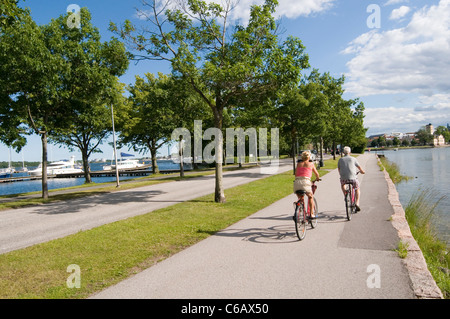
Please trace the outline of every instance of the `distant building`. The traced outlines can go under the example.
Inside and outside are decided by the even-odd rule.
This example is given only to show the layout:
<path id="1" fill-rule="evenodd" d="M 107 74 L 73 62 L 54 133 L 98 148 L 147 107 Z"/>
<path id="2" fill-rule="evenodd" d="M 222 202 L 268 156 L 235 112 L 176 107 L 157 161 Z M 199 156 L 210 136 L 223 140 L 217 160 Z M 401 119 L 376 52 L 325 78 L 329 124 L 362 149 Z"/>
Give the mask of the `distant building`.
<path id="1" fill-rule="evenodd" d="M 416 140 L 416 133 L 414 132 L 410 132 L 408 133 L 403 133 L 403 138 L 400 140 L 404 141 L 408 141 L 409 143 L 414 140 Z"/>
<path id="2" fill-rule="evenodd" d="M 430 122 L 429 124 L 425 126 L 426 133 L 427 131 L 429 134 L 433 134 L 434 132 L 434 128 L 432 124 Z"/>
<path id="3" fill-rule="evenodd" d="M 405 134 L 400 132 L 392 132 L 391 135 L 393 138 L 396 137 L 401 140 L 402 139 L 403 139 Z"/>
<path id="4" fill-rule="evenodd" d="M 443 136 L 444 135 L 439 135 L 437 136 L 438 135 L 434 136 L 434 138 L 433 142 L 434 146 L 440 146 L 445 145 L 445 140 Z"/>

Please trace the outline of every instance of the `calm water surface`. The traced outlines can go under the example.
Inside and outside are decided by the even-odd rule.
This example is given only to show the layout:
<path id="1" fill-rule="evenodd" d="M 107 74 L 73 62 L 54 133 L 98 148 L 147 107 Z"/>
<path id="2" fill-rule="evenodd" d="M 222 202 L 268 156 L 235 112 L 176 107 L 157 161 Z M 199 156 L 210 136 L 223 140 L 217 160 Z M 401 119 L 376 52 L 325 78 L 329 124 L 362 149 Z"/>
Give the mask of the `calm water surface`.
<path id="1" fill-rule="evenodd" d="M 436 217 L 434 223 L 441 239 L 450 244 L 450 147 L 442 147 L 444 148 L 421 149 L 412 149 L 393 151 L 385 151 L 384 154 L 388 160 L 397 164 L 401 173 L 414 178 L 400 183 L 396 185 L 403 208 L 407 206 L 412 196 L 416 196 L 422 190 L 430 190 L 433 192 L 435 201 L 441 199 L 437 207 Z"/>
<path id="2" fill-rule="evenodd" d="M 7 195 L 18 194 L 37 191 L 42 191 L 42 180 L 34 180 L 32 181 L 28 181 L 8 183 L 0 183 L 0 195 Z M 84 184 L 85 178 L 53 178 L 48 180 L 48 186 L 49 190 L 77 186 Z M 169 161 L 158 161 L 159 170 L 179 169 L 179 164 L 175 164 Z M 116 182 L 116 177 L 93 177 L 92 179 L 94 183 Z M 110 163 L 91 163 L 90 165 L 91 171 L 98 171 L 103 169 L 101 167 Z M 136 178 L 136 176 L 120 176 L 120 182 L 129 179 Z M 27 174 L 21 173 L 19 174 L 14 174 L 14 177 L 27 176 Z M 185 166 L 186 170 L 190 168 L 189 166 Z"/>

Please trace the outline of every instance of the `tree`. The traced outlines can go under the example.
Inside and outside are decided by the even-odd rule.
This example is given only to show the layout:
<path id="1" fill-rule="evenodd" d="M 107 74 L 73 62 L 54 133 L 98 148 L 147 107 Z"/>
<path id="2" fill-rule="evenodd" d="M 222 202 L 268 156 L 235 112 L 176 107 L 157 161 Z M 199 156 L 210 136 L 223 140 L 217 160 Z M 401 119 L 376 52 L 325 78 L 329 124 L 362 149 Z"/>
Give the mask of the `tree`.
<path id="1" fill-rule="evenodd" d="M 227 108 L 239 105 L 249 97 L 262 99 L 277 92 L 283 86 L 297 82 L 301 70 L 307 62 L 307 57 L 304 53 L 304 47 L 297 38 L 289 37 L 280 45 L 277 33 L 277 26 L 273 17 L 277 3 L 277 0 L 266 0 L 263 6 L 252 6 L 248 26 L 237 25 L 230 33 L 229 22 L 230 14 L 233 8 L 231 0 L 224 1 L 224 6 L 197 0 L 180 1 L 179 8 L 163 10 L 153 1 L 143 3 L 151 9 L 140 11 L 141 16 L 145 16 L 153 30 L 145 26 L 139 30 L 127 20 L 120 28 L 111 23 L 110 30 L 120 35 L 134 52 L 134 59 L 147 59 L 166 60 L 171 63 L 173 74 L 188 82 L 210 108 L 213 114 L 215 127 L 222 132 L 224 112 Z M 220 133 L 217 138 L 215 202 L 224 202 L 225 198 L 222 180 L 223 137 Z M 168 1 L 161 7 L 167 9 Z"/>
<path id="2" fill-rule="evenodd" d="M 11 41 L 5 41 L 5 37 L 9 35 L 14 25 L 17 25 L 28 17 L 29 11 L 20 9 L 17 5 L 19 1 L 13 0 L 5 0 L 0 3 L 0 124 L 0 141 L 10 147 L 15 148 L 18 152 L 26 143 L 25 135 L 27 134 L 26 129 L 23 124 L 23 115 L 13 111 L 11 106 L 14 100 L 13 96 L 17 88 L 17 83 L 11 81 L 10 73 L 12 65 L 11 62 L 12 54 L 14 54 L 14 43 Z"/>
<path id="3" fill-rule="evenodd" d="M 201 149 L 203 149 L 204 124 L 208 127 L 213 126 L 214 121 L 209 107 L 201 97 L 195 92 L 190 84 L 182 78 L 174 76 L 170 94 L 173 102 L 172 108 L 174 112 L 173 123 L 176 127 L 186 129 L 190 132 L 194 132 L 194 147 L 191 146 L 191 154 L 179 154 L 183 156 L 183 161 L 180 157 L 180 177 L 184 177 L 184 161 L 185 157 L 191 157 L 194 161 L 194 167 L 198 164 L 203 162 L 195 158 L 194 148 L 199 148 L 201 143 Z M 200 118 L 202 122 L 202 129 L 195 128 L 195 120 L 199 120 Z M 227 112 L 225 109 L 223 123 L 227 123 Z M 181 145 L 183 136 L 181 134 L 178 138 Z M 184 148 L 178 151 L 184 152 Z"/>
<path id="4" fill-rule="evenodd" d="M 49 133 L 56 128 L 61 128 L 69 123 L 73 113 L 64 102 L 65 95 L 61 94 L 68 84 L 62 75 L 69 73 L 70 66 L 65 62 L 63 57 L 55 53 L 62 44 L 62 39 L 50 36 L 51 26 L 38 27 L 28 14 L 23 15 L 21 19 L 3 30 L 0 41 L 0 51 L 5 63 L 2 67 L 2 73 L 6 76 L 5 81 L 9 83 L 8 88 L 7 110 L 10 117 L 20 118 L 31 132 L 40 135 L 42 143 L 42 198 L 48 198 L 47 177 L 47 138 Z"/>
<path id="5" fill-rule="evenodd" d="M 378 139 L 373 139 L 370 144 L 371 147 L 378 147 Z"/>
<path id="6" fill-rule="evenodd" d="M 410 145 L 410 141 L 408 139 L 404 139 L 401 141 L 401 145 L 405 147 L 411 146 Z"/>
<path id="7" fill-rule="evenodd" d="M 386 137 L 384 136 L 380 136 L 378 139 L 378 146 L 381 147 L 385 147 L 387 145 L 386 142 Z"/>
<path id="8" fill-rule="evenodd" d="M 124 105 L 124 86 L 116 77 L 116 84 L 108 89 L 110 96 L 105 98 L 99 97 L 98 101 L 93 101 L 89 104 L 90 108 L 84 108 L 83 112 L 80 112 L 70 127 L 62 131 L 52 133 L 51 137 L 51 141 L 55 143 L 67 146 L 71 150 L 76 148 L 80 150 L 82 157 L 85 180 L 87 184 L 92 182 L 89 163 L 89 158 L 92 154 L 101 152 L 98 148 L 103 142 L 112 132 L 112 124 L 111 105 L 114 105 L 115 114 L 114 112 L 115 122 L 117 122 L 117 113 L 122 113 Z"/>
<path id="9" fill-rule="evenodd" d="M 425 145 L 429 144 L 433 142 L 433 135 L 428 132 L 427 131 L 423 126 L 422 128 L 417 131 L 415 135 L 418 140 L 420 144 Z"/>
<path id="10" fill-rule="evenodd" d="M 394 137 L 392 143 L 393 141 L 393 145 L 396 147 L 399 146 L 401 142 L 400 141 L 397 137 Z"/>
<path id="11" fill-rule="evenodd" d="M 448 127 L 442 126 L 438 126 L 435 131 L 435 135 L 443 135 L 445 141 L 448 142 L 450 141 L 450 131 L 446 128 Z"/>
<path id="12" fill-rule="evenodd" d="M 67 80 L 70 84 L 64 93 L 68 96 L 66 103 L 76 114 L 69 126 L 65 129 L 55 130 L 51 136 L 53 141 L 67 146 L 71 148 L 78 148 L 82 155 L 85 183 L 91 183 L 89 160 L 91 154 L 98 151 L 98 147 L 102 142 L 112 131 L 111 114 L 110 106 L 114 105 L 117 109 L 123 105 L 123 85 L 119 82 L 117 77 L 123 75 L 128 67 L 128 59 L 124 45 L 116 39 L 112 39 L 106 42 L 102 42 L 99 30 L 92 25 L 90 12 L 86 8 L 82 8 L 80 13 L 81 17 L 81 28 L 68 28 L 66 22 L 69 16 L 63 15 L 52 22 L 52 27 L 60 33 L 54 36 L 63 38 L 63 43 L 58 52 L 70 66 L 70 73 L 66 74 Z"/>
<path id="13" fill-rule="evenodd" d="M 323 131 L 323 138 L 331 143 L 333 151 L 333 157 L 335 160 L 336 149 L 337 143 L 343 138 L 343 128 L 346 124 L 345 122 L 349 117 L 348 111 L 346 108 L 346 104 L 342 97 L 344 92 L 343 85 L 345 80 L 344 76 L 337 78 L 333 78 L 328 72 L 321 75 L 318 80 L 322 87 L 322 91 L 327 99 L 327 104 L 325 108 L 326 115 L 325 120 L 325 127 Z"/>
<path id="14" fill-rule="evenodd" d="M 65 15 L 53 20 L 47 25 L 37 26 L 28 13 L 5 30 L 0 36 L 0 56 L 5 54 L 5 65 L 2 65 L 2 73 L 7 76 L 5 82 L 10 83 L 8 89 L 8 109 L 11 117 L 20 118 L 26 125 L 28 130 L 40 136 L 42 144 L 42 198 L 48 198 L 47 177 L 47 140 L 50 135 L 73 130 L 74 120 L 82 117 L 81 114 L 91 107 L 91 103 L 99 103 L 99 95 L 104 94 L 104 89 L 110 79 L 107 74 L 120 73 L 121 66 L 114 64 L 112 60 L 98 60 L 91 41 L 97 41 L 98 32 L 90 25 L 90 14 L 86 9 L 81 9 L 81 29 L 69 26 L 67 22 L 69 14 Z M 113 59 L 120 59 L 115 50 L 121 44 L 116 40 L 102 47 L 106 55 L 110 54 Z M 122 63 L 126 60 L 125 54 L 122 55 Z M 92 54 L 93 59 L 85 59 Z"/>
<path id="15" fill-rule="evenodd" d="M 309 77 L 303 80 L 298 88 L 288 90 L 280 100 L 280 105 L 275 108 L 274 118 L 277 118 L 280 129 L 290 139 L 291 151 L 293 158 L 293 163 L 294 171 L 296 166 L 295 157 L 298 152 L 297 145 L 301 146 L 305 145 L 315 138 L 322 136 L 325 129 L 325 120 L 327 109 L 328 98 L 323 92 L 323 87 L 317 80 L 317 70 L 313 70 Z"/>
<path id="16" fill-rule="evenodd" d="M 128 87 L 130 94 L 127 105 L 128 112 L 128 116 L 124 117 L 119 125 L 121 132 L 120 139 L 120 144 L 131 144 L 135 151 L 144 152 L 149 149 L 152 159 L 152 169 L 154 174 L 159 173 L 156 157 L 158 149 L 169 141 L 171 132 L 175 129 L 173 103 L 173 97 L 170 93 L 174 83 L 173 79 L 169 76 L 159 73 L 157 79 L 152 73 L 145 73 L 146 80 L 136 75 L 135 84 Z"/>
<path id="17" fill-rule="evenodd" d="M 367 130 L 364 126 L 364 112 L 365 108 L 363 102 L 360 102 L 358 98 L 353 100 L 343 100 L 344 105 L 347 110 L 344 114 L 345 114 L 345 120 L 343 120 L 343 128 L 341 141 L 341 145 L 345 145 L 350 146 L 354 153 L 363 153 L 367 143 L 366 134 Z"/>

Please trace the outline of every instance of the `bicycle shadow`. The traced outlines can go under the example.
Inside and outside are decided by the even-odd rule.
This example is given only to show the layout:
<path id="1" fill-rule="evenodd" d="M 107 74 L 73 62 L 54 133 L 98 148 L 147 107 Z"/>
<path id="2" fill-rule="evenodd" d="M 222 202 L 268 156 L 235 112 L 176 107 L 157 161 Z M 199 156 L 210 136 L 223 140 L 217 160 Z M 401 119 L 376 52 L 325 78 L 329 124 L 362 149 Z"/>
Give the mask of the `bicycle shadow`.
<path id="1" fill-rule="evenodd" d="M 345 222 L 347 221 L 347 217 L 345 211 L 331 210 L 333 211 L 323 211 L 319 213 L 319 215 L 318 219 L 319 223 L 338 223 Z"/>
<path id="2" fill-rule="evenodd" d="M 229 228 L 213 233 L 207 231 L 199 230 L 197 232 L 205 232 L 215 236 L 228 237 L 235 237 L 242 238 L 243 241 L 246 241 L 261 244 L 278 244 L 295 243 L 299 241 L 296 235 L 295 229 L 292 222 L 287 224 L 271 226 L 272 227 L 265 227 L 257 228 L 257 227 L 242 229 L 235 229 Z M 288 220 L 292 221 L 292 216 L 285 216 L 283 217 L 277 217 L 277 220 Z M 253 218 L 256 219 L 274 219 L 272 218 Z"/>

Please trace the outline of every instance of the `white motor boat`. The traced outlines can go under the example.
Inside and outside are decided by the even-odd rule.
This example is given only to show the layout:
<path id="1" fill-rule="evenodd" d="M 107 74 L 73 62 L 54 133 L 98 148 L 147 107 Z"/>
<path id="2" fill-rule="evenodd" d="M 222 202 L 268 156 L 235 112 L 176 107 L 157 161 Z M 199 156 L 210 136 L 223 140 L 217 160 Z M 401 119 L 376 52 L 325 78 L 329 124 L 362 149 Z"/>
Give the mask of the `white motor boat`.
<path id="1" fill-rule="evenodd" d="M 54 162 L 47 164 L 47 174 L 50 175 L 68 174 L 73 173 L 82 173 L 83 171 L 82 169 L 75 166 L 75 156 L 72 156 L 70 160 L 68 161 L 66 160 Z M 40 164 L 36 169 L 28 171 L 29 175 L 34 176 L 41 176 L 42 174 L 42 164 Z"/>
<path id="2" fill-rule="evenodd" d="M 144 166 L 144 164 L 140 164 L 138 160 L 122 160 L 117 162 L 118 168 L 119 170 L 126 169 L 130 169 L 142 167 Z M 103 166 L 103 170 L 115 170 L 116 166 L 116 165 L 113 164 L 109 165 Z"/>

